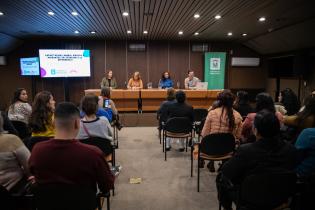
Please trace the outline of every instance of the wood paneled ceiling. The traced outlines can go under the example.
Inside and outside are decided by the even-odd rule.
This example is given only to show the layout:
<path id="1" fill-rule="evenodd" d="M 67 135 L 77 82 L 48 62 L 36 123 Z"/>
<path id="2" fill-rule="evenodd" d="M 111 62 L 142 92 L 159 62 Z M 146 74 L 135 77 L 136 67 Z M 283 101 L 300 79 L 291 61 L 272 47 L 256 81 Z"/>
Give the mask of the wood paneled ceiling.
<path id="1" fill-rule="evenodd" d="M 14 37 L 23 38 L 43 36 L 50 37 L 78 37 L 92 39 L 107 39 L 166 40 L 217 40 L 246 42 L 280 29 L 303 23 L 315 18 L 315 5 L 313 0 L 0 0 L 0 11 L 4 13 L 0 18 L 0 32 Z M 266 21 L 262 23 L 257 20 L 262 16 L 266 17 Z M 199 14 L 201 18 L 195 19 L 193 14 Z M 218 14 L 222 16 L 218 21 L 214 17 Z M 130 14 L 126 17 L 122 16 L 123 11 Z M 77 16 L 71 15 L 73 11 L 78 12 Z M 232 36 L 228 37 L 227 32 L 233 32 Z M 178 31 L 183 31 L 183 35 L 179 36 Z M 54 12 L 53 16 L 48 15 L 48 12 Z M 127 34 L 127 30 L 131 30 L 131 34 Z M 149 34 L 143 34 L 146 29 Z M 243 37 L 243 32 L 248 35 Z M 97 32 L 93 35 L 91 31 Z M 75 35 L 75 31 L 80 32 Z M 196 31 L 199 35 L 195 36 Z"/>

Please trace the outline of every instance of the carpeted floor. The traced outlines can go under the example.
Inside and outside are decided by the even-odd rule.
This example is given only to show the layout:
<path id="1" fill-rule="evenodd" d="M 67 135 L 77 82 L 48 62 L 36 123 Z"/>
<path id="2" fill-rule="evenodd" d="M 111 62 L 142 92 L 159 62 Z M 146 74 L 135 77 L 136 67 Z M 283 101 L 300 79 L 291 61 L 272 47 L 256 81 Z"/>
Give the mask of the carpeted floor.
<path id="1" fill-rule="evenodd" d="M 125 127 L 119 133 L 119 148 L 116 154 L 117 162 L 121 164 L 123 168 L 121 173 L 116 181 L 116 195 L 111 198 L 111 210 L 118 210 L 190 210 L 205 209 L 210 210 L 218 209 L 218 204 L 216 196 L 215 178 L 216 174 L 210 174 L 207 169 L 201 169 L 201 192 L 197 192 L 196 160 L 194 163 L 194 177 L 190 178 L 190 151 L 181 153 L 175 150 L 179 147 L 174 143 L 172 149 L 168 154 L 168 158 L 167 162 L 164 161 L 161 144 L 159 144 L 158 133 L 156 127 Z M 142 184 L 130 184 L 128 179 L 133 178 L 142 178 Z"/>

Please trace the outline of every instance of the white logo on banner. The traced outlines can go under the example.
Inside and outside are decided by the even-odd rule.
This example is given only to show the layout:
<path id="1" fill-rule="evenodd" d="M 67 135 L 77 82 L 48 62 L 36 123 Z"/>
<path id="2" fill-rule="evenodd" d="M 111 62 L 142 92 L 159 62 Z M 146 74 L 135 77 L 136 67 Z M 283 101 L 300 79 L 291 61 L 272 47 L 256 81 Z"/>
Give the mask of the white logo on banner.
<path id="1" fill-rule="evenodd" d="M 220 58 L 210 58 L 210 74 L 220 74 Z"/>

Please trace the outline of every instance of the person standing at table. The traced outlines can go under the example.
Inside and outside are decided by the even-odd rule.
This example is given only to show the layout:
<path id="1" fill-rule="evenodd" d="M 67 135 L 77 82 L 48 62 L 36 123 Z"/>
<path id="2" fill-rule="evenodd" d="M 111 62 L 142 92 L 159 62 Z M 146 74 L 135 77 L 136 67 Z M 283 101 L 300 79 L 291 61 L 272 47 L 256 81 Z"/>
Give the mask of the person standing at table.
<path id="1" fill-rule="evenodd" d="M 165 89 L 166 88 L 172 88 L 173 86 L 173 82 L 170 76 L 170 73 L 168 71 L 164 71 L 166 72 L 163 72 L 162 77 L 159 81 L 159 88 Z"/>
<path id="2" fill-rule="evenodd" d="M 112 70 L 108 70 L 107 73 L 105 71 L 105 77 L 102 79 L 101 84 L 101 88 L 106 87 L 108 87 L 112 89 L 116 89 L 117 88 L 117 84 L 116 80 L 113 76 L 113 72 Z"/>
<path id="3" fill-rule="evenodd" d="M 132 78 L 130 78 L 130 79 L 127 86 L 128 89 L 142 89 L 143 87 L 143 83 L 141 79 L 140 74 L 137 70 L 136 73 L 135 71 Z"/>
<path id="4" fill-rule="evenodd" d="M 192 70 L 188 70 L 188 76 L 185 80 L 184 82 L 185 86 L 185 89 L 191 89 L 196 88 L 197 82 L 201 81 L 199 80 L 200 79 L 194 76 L 194 71 Z"/>

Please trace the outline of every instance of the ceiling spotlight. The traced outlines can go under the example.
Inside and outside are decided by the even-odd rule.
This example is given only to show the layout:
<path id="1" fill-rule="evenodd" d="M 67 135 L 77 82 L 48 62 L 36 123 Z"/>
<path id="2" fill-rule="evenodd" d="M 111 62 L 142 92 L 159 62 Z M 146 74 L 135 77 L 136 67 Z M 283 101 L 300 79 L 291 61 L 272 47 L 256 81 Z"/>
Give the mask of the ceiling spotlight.
<path id="1" fill-rule="evenodd" d="M 200 18 L 200 15 L 198 14 L 194 14 L 194 18 L 196 19 Z"/>
<path id="2" fill-rule="evenodd" d="M 142 34 L 148 34 L 148 31 L 146 30 L 142 32 L 144 33 Z"/>
<path id="3" fill-rule="evenodd" d="M 92 31 L 89 33 L 94 34 L 96 33 L 96 31 Z"/>
<path id="4" fill-rule="evenodd" d="M 197 36 L 199 35 L 199 32 L 195 32 L 194 35 Z"/>
<path id="5" fill-rule="evenodd" d="M 183 35 L 183 31 L 179 31 L 178 33 L 179 35 Z"/>
<path id="6" fill-rule="evenodd" d="M 123 12 L 122 15 L 126 17 L 127 16 L 130 14 L 127 12 Z"/>
<path id="7" fill-rule="evenodd" d="M 0 11 L 0 16 L 3 16 L 4 14 L 4 13 Z"/>
<path id="8" fill-rule="evenodd" d="M 71 14 L 74 16 L 78 16 L 79 14 L 75 11 L 74 10 Z"/>
<path id="9" fill-rule="evenodd" d="M 49 10 L 48 15 L 53 16 L 55 13 L 51 11 L 50 12 Z"/>
<path id="10" fill-rule="evenodd" d="M 219 20 L 217 19 L 221 19 L 221 16 L 220 15 L 216 15 L 215 18 L 215 19 Z"/>
<path id="11" fill-rule="evenodd" d="M 243 37 L 247 36 L 247 33 L 243 33 L 242 35 Z"/>
<path id="12" fill-rule="evenodd" d="M 127 34 L 131 34 L 132 33 L 130 29 L 129 31 L 128 29 Z"/>
<path id="13" fill-rule="evenodd" d="M 232 36 L 234 34 L 232 32 L 228 32 L 227 34 L 228 36 Z"/>
<path id="14" fill-rule="evenodd" d="M 261 23 L 262 22 L 266 21 L 266 18 L 265 17 L 261 17 L 258 19 Z"/>
<path id="15" fill-rule="evenodd" d="M 77 30 L 73 32 L 76 34 L 79 34 L 79 31 Z"/>

